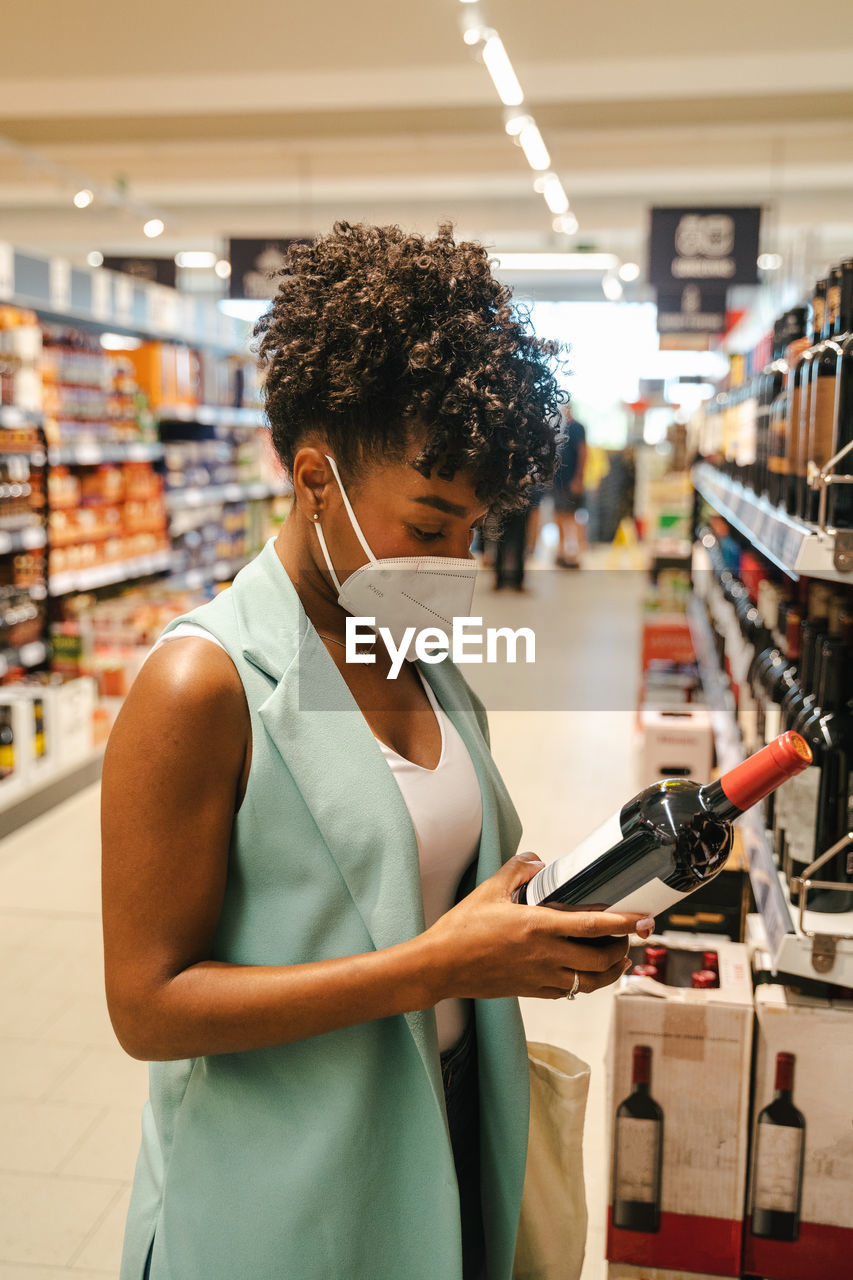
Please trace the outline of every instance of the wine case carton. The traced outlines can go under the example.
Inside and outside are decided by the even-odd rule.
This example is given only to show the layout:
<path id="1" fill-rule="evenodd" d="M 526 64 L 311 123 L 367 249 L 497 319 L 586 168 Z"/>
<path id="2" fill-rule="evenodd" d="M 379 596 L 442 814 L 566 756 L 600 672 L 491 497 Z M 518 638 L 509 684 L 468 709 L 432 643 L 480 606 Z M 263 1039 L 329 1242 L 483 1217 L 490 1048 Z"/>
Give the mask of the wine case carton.
<path id="1" fill-rule="evenodd" d="M 744 1273 L 772 1280 L 834 1280 L 853 1275 L 853 1092 L 850 1085 L 853 1066 L 853 1001 L 806 996 L 780 985 L 767 984 L 756 990 L 756 1045 L 753 1092 L 751 1165 L 744 1228 Z"/>
<path id="2" fill-rule="evenodd" d="M 690 1274 L 739 1277 L 742 1246 L 742 1209 L 746 1180 L 753 999 L 746 948 L 727 939 L 674 941 L 671 936 L 663 940 L 668 949 L 666 984 L 650 978 L 625 976 L 616 991 L 607 1060 L 608 1120 L 611 1158 L 607 1256 L 612 1263 L 659 1269 L 661 1276 Z M 719 988 L 693 990 L 690 974 L 704 967 L 702 952 L 712 949 L 717 953 Z M 631 950 L 635 964 L 643 959 L 643 947 Z"/>
<path id="3" fill-rule="evenodd" d="M 721 1278 L 707 1273 L 688 1272 L 682 1269 L 663 1269 L 655 1267 L 621 1263 L 612 1263 L 608 1265 L 607 1280 L 721 1280 Z"/>

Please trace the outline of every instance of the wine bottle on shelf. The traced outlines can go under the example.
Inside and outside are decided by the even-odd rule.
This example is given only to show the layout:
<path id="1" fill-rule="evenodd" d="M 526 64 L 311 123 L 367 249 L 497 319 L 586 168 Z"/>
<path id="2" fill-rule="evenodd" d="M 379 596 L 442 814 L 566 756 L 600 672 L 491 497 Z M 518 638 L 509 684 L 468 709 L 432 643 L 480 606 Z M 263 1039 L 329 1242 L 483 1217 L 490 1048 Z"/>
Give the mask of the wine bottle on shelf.
<path id="1" fill-rule="evenodd" d="M 853 261 L 848 260 L 842 264 L 842 309 L 851 318 L 847 334 L 840 339 L 841 353 L 837 363 L 835 401 L 834 452 L 838 452 L 853 440 L 853 296 Z M 850 528 L 853 524 L 853 484 L 829 485 L 827 497 L 827 525 L 837 528 Z M 838 475 L 853 476 L 853 450 L 834 468 Z"/>
<path id="2" fill-rule="evenodd" d="M 768 493 L 768 471 L 771 443 L 771 411 L 773 403 L 784 388 L 787 366 L 784 356 L 788 340 L 785 334 L 786 322 L 792 313 L 788 312 L 777 320 L 774 326 L 772 358 L 762 371 L 758 379 L 756 418 L 756 461 L 751 481 L 754 492 L 762 496 Z"/>
<path id="3" fill-rule="evenodd" d="M 709 970 L 696 970 L 691 976 L 691 985 L 694 990 L 704 990 L 719 988 L 719 980 L 716 972 Z"/>
<path id="4" fill-rule="evenodd" d="M 657 1232 L 660 1228 L 660 1198 L 663 1143 L 663 1110 L 650 1094 L 652 1049 L 644 1045 L 636 1045 L 632 1054 L 632 1091 L 619 1106 L 616 1113 L 614 1139 L 612 1200 L 612 1226 L 620 1229 L 645 1232 Z"/>
<path id="5" fill-rule="evenodd" d="M 738 610 L 742 642 L 738 673 L 739 695 L 737 717 L 742 741 L 746 754 L 753 754 L 757 749 L 757 708 L 752 680 L 753 669 L 757 656 L 766 649 L 771 640 L 759 610 L 748 597 L 739 603 Z"/>
<path id="6" fill-rule="evenodd" d="M 667 778 L 644 789 L 575 849 L 546 866 L 515 893 L 515 901 L 567 909 L 640 911 L 651 916 L 666 911 L 721 872 L 731 849 L 733 820 L 786 780 L 809 766 L 812 755 L 801 737 L 788 732 L 711 783 L 702 786 L 687 778 Z"/>
<path id="7" fill-rule="evenodd" d="M 758 1114 L 756 1126 L 752 1185 L 751 1232 L 754 1236 L 775 1240 L 792 1242 L 798 1240 L 805 1147 L 805 1119 L 793 1102 L 794 1054 L 780 1052 L 776 1058 L 774 1099 Z"/>
<path id="8" fill-rule="evenodd" d="M 796 895 L 793 880 L 810 864 L 845 836 L 851 828 L 851 772 L 853 768 L 853 718 L 850 706 L 850 672 L 853 667 L 853 654 L 847 639 L 840 637 L 826 637 L 821 644 L 821 668 L 818 704 L 803 724 L 803 735 L 813 752 L 813 764 L 793 781 L 792 805 L 795 818 L 792 829 L 789 886 L 793 899 Z M 853 867 L 850 863 L 850 849 L 844 848 L 819 871 L 817 878 L 824 881 L 850 885 L 850 891 L 812 889 L 807 892 L 806 905 L 809 910 L 835 914 L 853 909 Z"/>
<path id="9" fill-rule="evenodd" d="M 781 705 L 780 728 L 784 731 L 792 730 L 801 712 L 812 707 L 816 696 L 816 667 L 819 642 L 827 632 L 829 603 L 832 592 L 827 583 L 815 581 L 808 585 L 808 614 L 800 626 L 801 657 L 797 676 L 783 696 Z M 786 860 L 786 827 L 788 820 L 789 787 L 785 784 L 778 789 L 775 799 L 772 848 L 778 865 L 784 867 Z"/>
<path id="10" fill-rule="evenodd" d="M 797 683 L 801 654 L 801 614 L 795 606 L 789 605 L 786 610 L 786 623 L 785 642 L 774 654 L 773 658 L 762 673 L 761 690 L 758 702 L 759 746 L 762 738 L 765 744 L 778 735 L 781 729 L 782 702 L 786 694 Z M 769 793 L 763 804 L 765 826 L 770 831 L 774 830 L 775 809 L 781 789 Z"/>
<path id="11" fill-rule="evenodd" d="M 835 399 L 837 366 L 842 353 L 841 336 L 850 318 L 842 314 L 841 302 L 843 270 L 840 266 L 832 269 L 828 278 L 827 301 L 823 340 L 816 351 L 811 364 L 808 427 L 805 445 L 806 461 L 806 481 L 801 494 L 801 515 L 808 520 L 815 523 L 818 513 L 819 493 L 808 485 L 808 472 L 810 463 L 821 468 L 833 455 L 833 445 L 836 434 L 835 413 Z"/>
<path id="12" fill-rule="evenodd" d="M 792 451 L 791 428 L 798 399 L 794 394 L 793 373 L 799 356 L 811 340 L 806 336 L 811 312 L 809 308 L 800 306 L 792 309 L 783 315 L 780 336 L 782 344 L 780 356 L 774 364 L 773 395 L 769 411 L 768 473 L 767 493 L 772 502 L 782 505 L 786 502 Z"/>
<path id="13" fill-rule="evenodd" d="M 806 449 L 808 422 L 810 371 L 814 352 L 822 338 L 826 307 L 827 279 L 817 281 L 812 301 L 811 321 L 807 335 L 807 341 L 795 363 L 791 383 L 787 489 L 784 504 L 790 514 L 796 514 L 801 483 L 804 488 L 806 481 Z"/>

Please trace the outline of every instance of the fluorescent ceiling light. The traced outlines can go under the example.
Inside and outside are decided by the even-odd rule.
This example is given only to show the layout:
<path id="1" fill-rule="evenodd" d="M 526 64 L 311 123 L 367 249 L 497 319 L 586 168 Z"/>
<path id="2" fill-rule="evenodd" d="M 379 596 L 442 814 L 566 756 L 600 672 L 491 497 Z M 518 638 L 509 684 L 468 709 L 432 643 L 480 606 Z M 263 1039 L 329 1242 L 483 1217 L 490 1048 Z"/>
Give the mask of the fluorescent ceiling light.
<path id="1" fill-rule="evenodd" d="M 579 230 L 579 223 L 574 213 L 569 210 L 565 213 L 555 217 L 552 221 L 552 227 L 555 232 L 568 235 L 573 235 Z"/>
<path id="2" fill-rule="evenodd" d="M 504 271 L 609 271 L 616 267 L 618 260 L 616 255 L 604 253 L 521 253 L 498 253 L 494 255 L 497 269 Z"/>
<path id="3" fill-rule="evenodd" d="M 518 136 L 518 141 L 531 167 L 535 170 L 547 170 L 550 166 L 550 156 L 539 130 L 534 121 L 530 120 L 521 130 Z"/>
<path id="4" fill-rule="evenodd" d="M 217 259 L 215 253 L 204 251 L 183 251 L 175 254 L 175 262 L 178 267 L 184 269 L 209 269 L 214 267 Z"/>
<path id="5" fill-rule="evenodd" d="M 507 112 L 505 115 L 505 130 L 508 135 L 512 137 L 518 137 L 524 128 L 530 125 L 534 124 L 533 117 L 523 112 Z"/>
<path id="6" fill-rule="evenodd" d="M 524 100 L 524 94 L 502 42 L 498 34 L 493 32 L 485 42 L 483 49 L 483 60 L 490 75 L 501 100 L 507 106 L 519 106 Z"/>
<path id="7" fill-rule="evenodd" d="M 268 310 L 272 300 L 222 299 L 217 302 L 218 309 L 225 314 L 241 320 L 254 323 Z"/>
<path id="8" fill-rule="evenodd" d="M 92 191 L 88 189 L 81 189 L 73 196 L 73 203 L 77 208 L 82 209 L 89 207 L 94 202 L 94 195 Z"/>
<path id="9" fill-rule="evenodd" d="M 621 300 L 624 291 L 623 286 L 616 275 L 606 274 L 602 281 L 602 290 L 605 296 L 609 301 L 616 302 Z"/>
<path id="10" fill-rule="evenodd" d="M 774 253 L 762 253 L 757 260 L 757 265 L 759 269 L 772 271 L 777 270 L 782 266 L 783 260 L 781 255 Z"/>
<path id="11" fill-rule="evenodd" d="M 105 332 L 100 335 L 100 344 L 103 349 L 110 351 L 134 350 L 142 346 L 143 340 L 139 338 L 127 336 L 109 332 Z"/>
<path id="12" fill-rule="evenodd" d="M 150 238 L 155 238 L 161 235 L 165 229 L 165 223 L 160 218 L 154 218 L 145 222 L 143 229 L 144 234 Z"/>
<path id="13" fill-rule="evenodd" d="M 567 213 L 569 206 L 569 201 L 558 175 L 554 173 L 548 173 L 545 178 L 543 194 L 548 207 L 553 214 L 560 215 Z"/>

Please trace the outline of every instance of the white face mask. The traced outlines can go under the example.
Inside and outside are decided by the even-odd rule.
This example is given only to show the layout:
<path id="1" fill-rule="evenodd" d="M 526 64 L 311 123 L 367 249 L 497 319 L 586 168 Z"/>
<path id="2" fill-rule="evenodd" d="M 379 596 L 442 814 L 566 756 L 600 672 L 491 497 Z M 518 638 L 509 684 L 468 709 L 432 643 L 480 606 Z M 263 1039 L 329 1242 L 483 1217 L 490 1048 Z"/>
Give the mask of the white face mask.
<path id="1" fill-rule="evenodd" d="M 343 486 L 334 459 L 326 455 L 337 481 L 348 516 L 358 539 L 368 558 L 368 562 L 352 572 L 342 585 L 339 581 L 330 558 L 320 523 L 314 522 L 327 567 L 338 592 L 338 603 L 353 616 L 375 618 L 375 630 L 381 627 L 387 628 L 399 649 L 405 637 L 406 628 L 414 627 L 416 633 L 428 627 L 439 628 L 451 637 L 453 617 L 470 617 L 477 570 L 476 560 L 429 555 L 379 559 L 375 557 L 361 530 Z M 405 654 L 406 660 L 414 661 L 414 637 L 409 641 Z"/>

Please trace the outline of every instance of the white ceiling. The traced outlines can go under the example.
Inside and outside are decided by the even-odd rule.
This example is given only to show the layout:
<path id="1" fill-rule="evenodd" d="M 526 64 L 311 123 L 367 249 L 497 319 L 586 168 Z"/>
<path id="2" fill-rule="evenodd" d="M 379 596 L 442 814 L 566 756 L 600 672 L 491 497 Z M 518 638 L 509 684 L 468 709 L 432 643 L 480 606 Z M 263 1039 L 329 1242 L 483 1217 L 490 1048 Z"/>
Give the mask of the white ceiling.
<path id="1" fill-rule="evenodd" d="M 144 6 L 101 0 L 42 0 L 38 6 L 8 5 L 3 22 L 0 134 L 62 168 L 50 173 L 18 154 L 0 150 L 0 238 L 39 251 L 83 258 L 87 251 L 169 253 L 188 248 L 221 250 L 228 235 L 288 235 L 321 232 L 337 217 L 399 222 L 426 231 L 450 217 L 460 232 L 502 249 L 570 247 L 556 236 L 523 155 L 504 134 L 500 106 L 488 75 L 460 39 L 460 0 L 297 5 L 271 0 L 221 7 L 194 0 L 148 0 Z M 575 240 L 643 262 L 648 207 L 655 203 L 760 203 L 766 207 L 765 248 L 781 248 L 800 273 L 853 250 L 853 6 L 832 6 L 831 21 L 809 21 L 799 0 L 720 0 L 711 7 L 615 0 L 602 4 L 485 0 L 479 9 L 502 36 L 581 225 Z M 142 237 L 140 219 L 99 203 L 79 213 L 70 205 L 78 177 L 108 187 L 123 178 L 134 200 L 162 211 L 168 232 L 156 242 Z"/>

